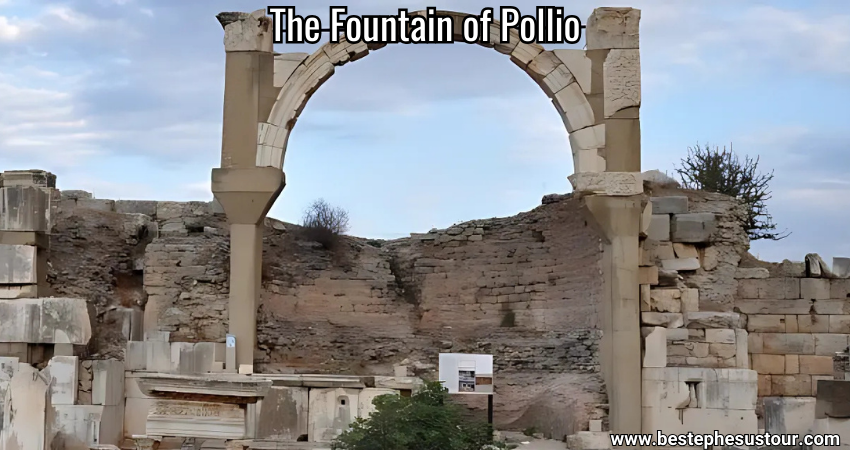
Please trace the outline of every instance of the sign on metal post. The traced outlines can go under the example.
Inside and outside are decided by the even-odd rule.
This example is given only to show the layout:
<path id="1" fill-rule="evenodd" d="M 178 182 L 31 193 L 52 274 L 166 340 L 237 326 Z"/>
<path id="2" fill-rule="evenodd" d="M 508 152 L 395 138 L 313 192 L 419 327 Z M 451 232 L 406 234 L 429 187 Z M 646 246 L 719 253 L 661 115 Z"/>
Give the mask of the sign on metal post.
<path id="1" fill-rule="evenodd" d="M 439 379 L 448 390 L 450 394 L 472 394 L 493 395 L 493 355 L 445 353 L 439 355 Z"/>

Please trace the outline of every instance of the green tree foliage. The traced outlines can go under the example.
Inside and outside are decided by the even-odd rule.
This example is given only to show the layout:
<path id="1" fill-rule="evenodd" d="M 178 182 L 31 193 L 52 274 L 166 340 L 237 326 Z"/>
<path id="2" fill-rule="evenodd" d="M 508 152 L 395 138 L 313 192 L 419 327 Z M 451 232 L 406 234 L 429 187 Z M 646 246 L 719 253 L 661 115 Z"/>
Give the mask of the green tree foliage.
<path id="1" fill-rule="evenodd" d="M 694 148 L 688 147 L 688 156 L 682 159 L 681 166 L 675 169 L 679 176 L 683 187 L 728 195 L 739 199 L 746 205 L 748 213 L 743 225 L 751 240 L 767 239 L 772 240 L 782 240 L 791 233 L 777 233 L 772 216 L 768 213 L 765 202 L 771 198 L 771 192 L 767 189 L 774 176 L 773 172 L 763 174 L 758 172 L 759 158 L 753 159 L 746 156 L 741 160 L 733 151 L 731 145 L 727 151 L 725 145 L 722 150 L 716 146 L 712 150 L 708 144 L 701 146 L 697 144 Z"/>
<path id="2" fill-rule="evenodd" d="M 337 438 L 332 445 L 332 450 L 481 450 L 485 448 L 504 448 L 502 444 L 494 443 L 492 428 L 489 424 L 471 421 L 463 417 L 461 407 L 448 401 L 448 391 L 438 382 L 430 382 L 421 390 L 409 397 L 404 397 L 397 395 L 384 395 L 376 397 L 373 402 L 375 410 L 368 419 L 358 418 L 349 429 Z"/>

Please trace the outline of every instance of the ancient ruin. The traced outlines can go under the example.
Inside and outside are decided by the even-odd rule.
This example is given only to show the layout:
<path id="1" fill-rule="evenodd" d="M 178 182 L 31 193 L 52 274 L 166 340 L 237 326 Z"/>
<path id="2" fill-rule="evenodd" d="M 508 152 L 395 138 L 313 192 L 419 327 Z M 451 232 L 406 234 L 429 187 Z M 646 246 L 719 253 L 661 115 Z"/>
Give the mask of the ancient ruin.
<path id="1" fill-rule="evenodd" d="M 289 135 L 310 96 L 340 67 L 381 48 L 364 44 L 327 44 L 312 54 L 275 54 L 265 13 L 222 13 L 226 62 L 221 168 L 212 169 L 213 203 L 101 200 L 84 191 L 57 191 L 55 175 L 41 170 L 4 171 L 0 181 L 0 450 L 125 448 L 324 448 L 357 417 L 368 417 L 378 394 L 408 395 L 436 375 L 438 352 L 492 353 L 497 371 L 496 426 L 506 431 L 533 427 L 576 450 L 610 448 L 609 433 L 837 433 L 850 446 L 848 347 L 850 336 L 850 260 L 837 257 L 831 266 L 812 253 L 801 262 L 766 263 L 749 256 L 741 204 L 726 196 L 682 189 L 655 171 L 641 173 L 638 9 L 598 7 L 587 22 L 587 50 L 547 50 L 537 44 L 489 42 L 486 46 L 506 55 L 542 87 L 563 119 L 573 152 L 572 194 L 545 196 L 541 206 L 514 217 L 473 221 L 388 242 L 346 237 L 342 251 L 330 252 L 305 237 L 300 228 L 265 216 L 284 187 L 283 163 Z M 467 399 L 471 412 L 481 412 L 483 405 Z"/>

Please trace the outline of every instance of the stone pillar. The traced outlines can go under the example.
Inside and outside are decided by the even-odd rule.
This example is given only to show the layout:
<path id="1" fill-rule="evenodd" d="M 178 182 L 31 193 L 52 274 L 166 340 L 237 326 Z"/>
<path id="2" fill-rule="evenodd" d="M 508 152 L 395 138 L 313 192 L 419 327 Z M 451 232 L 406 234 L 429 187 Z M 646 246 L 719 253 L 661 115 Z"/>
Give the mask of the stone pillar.
<path id="1" fill-rule="evenodd" d="M 230 224 L 231 244 L 229 318 L 229 333 L 236 337 L 236 365 L 253 365 L 253 353 L 256 346 L 256 315 L 261 285 L 263 222 L 268 211 L 284 187 L 284 175 L 280 169 L 271 167 L 256 167 L 259 123 L 266 121 L 279 91 L 274 85 L 274 63 L 271 22 L 262 9 L 251 14 L 241 13 L 222 13 L 217 16 L 225 31 L 226 65 L 221 160 L 221 168 L 212 171 L 212 191 L 224 210 Z"/>
<path id="2" fill-rule="evenodd" d="M 600 152 L 605 160 L 605 172 L 599 173 L 580 171 L 570 177 L 576 195 L 580 196 L 603 236 L 603 254 L 602 267 L 604 288 L 601 309 L 603 336 L 600 349 L 602 370 L 609 398 L 609 425 L 611 433 L 640 433 L 642 407 L 640 311 L 639 296 L 639 237 L 644 206 L 641 165 L 639 109 L 641 100 L 638 27 L 641 11 L 629 8 L 596 8 L 588 21 L 586 31 L 587 57 L 590 61 L 590 89 L 586 96 L 593 111 L 595 127 L 604 128 L 604 137 Z"/>

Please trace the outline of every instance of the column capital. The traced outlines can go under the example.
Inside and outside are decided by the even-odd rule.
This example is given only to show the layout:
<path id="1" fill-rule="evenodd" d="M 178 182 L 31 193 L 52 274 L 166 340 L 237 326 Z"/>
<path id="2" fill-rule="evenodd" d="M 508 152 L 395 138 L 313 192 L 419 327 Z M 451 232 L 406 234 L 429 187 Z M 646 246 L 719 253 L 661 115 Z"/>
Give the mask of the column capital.
<path id="1" fill-rule="evenodd" d="M 251 168 L 217 168 L 212 170 L 212 191 L 224 210 L 229 222 L 233 224 L 261 224 L 267 213 L 285 185 L 285 176 L 282 170 L 274 167 L 253 167 Z"/>
<path id="2" fill-rule="evenodd" d="M 586 25 L 586 36 L 587 50 L 610 49 L 639 49 L 639 24 L 641 13 L 640 9 L 609 7 L 595 8 Z"/>
<path id="3" fill-rule="evenodd" d="M 246 51 L 263 52 L 273 53 L 273 27 L 272 20 L 266 14 L 265 8 L 252 13 L 236 12 L 222 12 L 216 16 L 225 31 L 224 42 L 226 52 Z"/>

